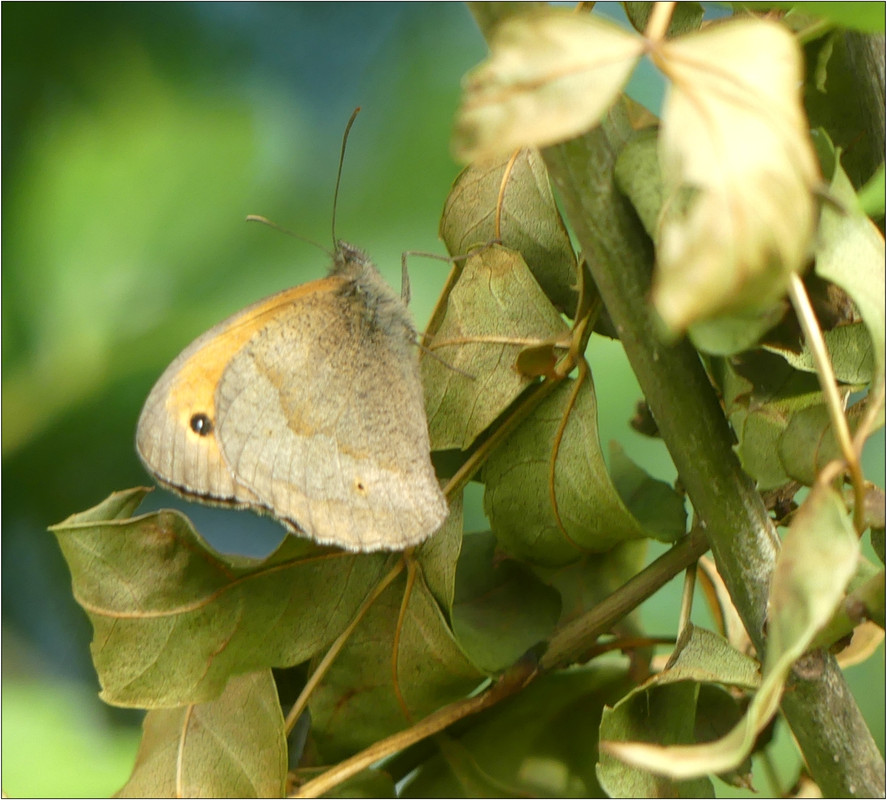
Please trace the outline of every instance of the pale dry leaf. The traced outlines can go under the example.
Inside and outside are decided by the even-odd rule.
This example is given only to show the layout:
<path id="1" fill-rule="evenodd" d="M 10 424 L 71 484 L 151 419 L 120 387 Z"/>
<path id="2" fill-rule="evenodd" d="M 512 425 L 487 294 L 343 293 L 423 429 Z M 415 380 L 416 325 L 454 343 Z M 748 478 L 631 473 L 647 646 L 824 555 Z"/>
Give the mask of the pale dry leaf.
<path id="1" fill-rule="evenodd" d="M 497 28 L 490 40 L 491 56 L 466 76 L 463 102 L 457 117 L 453 147 L 458 158 L 467 161 L 499 157 L 521 147 L 544 146 L 573 137 L 595 125 L 614 101 L 646 47 L 644 39 L 597 17 L 574 13 L 565 9 L 550 9 L 540 12 L 508 18 Z"/>
<path id="2" fill-rule="evenodd" d="M 726 313 L 764 309 L 784 294 L 790 273 L 802 270 L 810 255 L 815 219 L 814 186 L 820 177 L 801 104 L 802 54 L 792 34 L 775 22 L 746 19 L 725 22 L 694 34 L 660 43 L 652 58 L 671 81 L 662 116 L 660 155 L 666 198 L 659 224 L 658 261 L 652 297 L 657 310 L 671 332 L 680 332 L 695 321 Z"/>

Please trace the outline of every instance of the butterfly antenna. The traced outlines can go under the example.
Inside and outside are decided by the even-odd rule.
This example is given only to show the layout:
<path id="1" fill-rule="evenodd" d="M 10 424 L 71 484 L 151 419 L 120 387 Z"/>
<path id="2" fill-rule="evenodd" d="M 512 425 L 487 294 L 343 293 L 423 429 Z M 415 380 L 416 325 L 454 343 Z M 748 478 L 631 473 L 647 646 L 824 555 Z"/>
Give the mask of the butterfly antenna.
<path id="1" fill-rule="evenodd" d="M 334 249 L 338 250 L 336 234 L 336 214 L 338 197 L 341 178 L 347 142 L 350 131 L 361 108 L 357 106 L 352 113 L 346 126 L 344 133 L 339 161 L 333 201 L 332 220 L 332 234 Z"/>
<path id="2" fill-rule="evenodd" d="M 251 222 L 258 222 L 287 235 L 316 247 L 328 255 L 333 256 L 324 246 L 313 240 L 295 233 L 260 215 L 250 214 L 246 216 L 246 221 Z"/>

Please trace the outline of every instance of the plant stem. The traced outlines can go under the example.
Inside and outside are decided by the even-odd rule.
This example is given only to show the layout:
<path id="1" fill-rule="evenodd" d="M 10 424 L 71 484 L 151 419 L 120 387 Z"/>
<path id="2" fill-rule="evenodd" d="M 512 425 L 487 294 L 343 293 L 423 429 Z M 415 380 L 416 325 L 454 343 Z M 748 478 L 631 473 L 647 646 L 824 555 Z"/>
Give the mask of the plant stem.
<path id="1" fill-rule="evenodd" d="M 613 625 L 642 603 L 683 570 L 694 563 L 708 548 L 707 538 L 695 527 L 689 534 L 605 599 L 555 633 L 540 661 L 540 670 L 545 671 L 568 666 L 581 658 L 594 644 L 597 638 L 611 629 Z"/>

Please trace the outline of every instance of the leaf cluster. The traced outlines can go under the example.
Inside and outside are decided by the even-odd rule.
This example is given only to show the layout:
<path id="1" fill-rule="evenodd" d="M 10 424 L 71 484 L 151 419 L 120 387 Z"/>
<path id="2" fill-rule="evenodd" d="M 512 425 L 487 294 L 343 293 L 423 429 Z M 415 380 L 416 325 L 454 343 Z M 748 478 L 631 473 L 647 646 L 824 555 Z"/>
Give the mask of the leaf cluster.
<path id="1" fill-rule="evenodd" d="M 314 794 L 334 790 L 348 795 L 712 795 L 711 776 L 748 787 L 751 755 L 761 745 L 795 664 L 814 646 L 840 649 L 866 619 L 883 621 L 883 566 L 861 560 L 859 536 L 883 529 L 883 496 L 860 475 L 859 454 L 869 433 L 884 422 L 884 238 L 863 212 L 826 130 L 811 133 L 797 87 L 803 76 L 801 46 L 789 23 L 747 16 L 704 27 L 697 4 L 685 4 L 670 18 L 659 4 L 626 3 L 627 14 L 644 36 L 583 13 L 528 8 L 502 21 L 490 34 L 491 56 L 468 77 L 453 146 L 470 163 L 453 183 L 439 227 L 455 263 L 425 336 L 422 375 L 432 450 L 452 509 L 446 525 L 426 543 L 404 554 L 353 554 L 289 537 L 265 560 L 215 553 L 182 515 L 169 511 L 133 516 L 146 490 L 125 490 L 53 527 L 72 574 L 74 594 L 94 625 L 93 658 L 106 702 L 149 709 L 139 757 L 121 796 Z M 636 247 L 656 254 L 650 301 L 663 346 L 686 333 L 698 349 L 736 439 L 735 452 L 785 536 L 770 582 L 766 651 L 756 652 L 743 632 L 724 622 L 717 633 L 675 620 L 676 645 L 666 664 L 654 659 L 636 609 L 652 590 L 637 589 L 641 575 L 656 574 L 658 585 L 700 556 L 704 520 L 689 533 L 683 492 L 649 476 L 616 446 L 606 455 L 597 430 L 597 387 L 584 350 L 603 313 L 585 252 L 578 255 L 551 188 L 543 149 L 609 119 L 630 130 L 610 179 L 643 226 Z M 670 81 L 661 122 L 620 95 L 639 58 L 648 55 Z M 460 495 L 470 479 L 482 483 L 489 530 L 465 530 Z M 714 575 L 707 584 L 716 620 L 735 616 L 736 592 Z M 684 560 L 658 560 L 641 572 L 650 538 L 672 545 Z M 862 658 L 871 650 L 857 644 L 844 657 Z M 284 692 L 284 677 L 298 688 L 295 702 Z M 630 658 L 603 657 L 622 649 Z"/>

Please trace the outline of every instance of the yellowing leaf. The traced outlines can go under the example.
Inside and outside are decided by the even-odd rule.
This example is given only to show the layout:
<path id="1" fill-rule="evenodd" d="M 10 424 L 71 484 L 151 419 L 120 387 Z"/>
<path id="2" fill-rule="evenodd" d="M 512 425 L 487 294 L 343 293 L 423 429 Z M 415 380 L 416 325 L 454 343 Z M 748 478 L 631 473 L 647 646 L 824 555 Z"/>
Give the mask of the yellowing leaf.
<path id="1" fill-rule="evenodd" d="M 742 720 L 724 737 L 708 744 L 667 747 L 636 742 L 602 742 L 602 750 L 632 765 L 676 779 L 685 779 L 734 770 L 751 751 L 757 735 L 777 711 L 785 682 L 794 663 L 809 647 L 819 629 L 828 622 L 843 597 L 845 588 L 855 571 L 859 553 L 859 542 L 840 497 L 829 485 L 817 484 L 798 511 L 786 536 L 773 574 L 769 604 L 768 640 L 761 685 Z"/>
<path id="2" fill-rule="evenodd" d="M 548 145 L 573 137 L 595 125 L 615 99 L 645 48 L 644 39 L 599 18 L 560 9 L 508 18 L 495 31 L 490 41 L 491 56 L 466 77 L 463 103 L 458 114 L 454 136 L 454 152 L 465 161 L 497 157 L 522 147 Z"/>
<path id="3" fill-rule="evenodd" d="M 666 198 L 660 222 L 657 269 L 652 300 L 669 329 L 678 333 L 694 322 L 726 313 L 764 311 L 783 295 L 790 274 L 802 269 L 809 255 L 815 219 L 815 206 L 811 188 L 818 178 L 817 166 L 800 101 L 800 88 L 803 75 L 801 53 L 791 34 L 776 23 L 752 19 L 729 21 L 694 34 L 661 43 L 652 57 L 671 81 L 663 113 L 659 148 Z"/>

